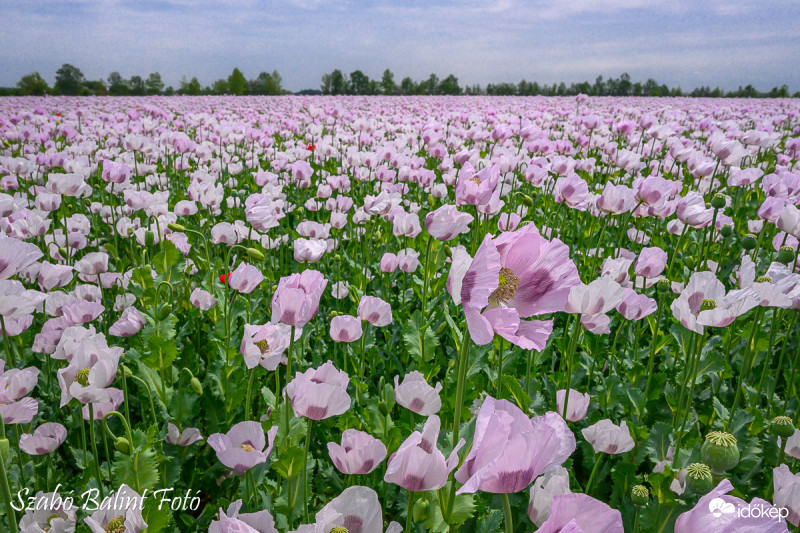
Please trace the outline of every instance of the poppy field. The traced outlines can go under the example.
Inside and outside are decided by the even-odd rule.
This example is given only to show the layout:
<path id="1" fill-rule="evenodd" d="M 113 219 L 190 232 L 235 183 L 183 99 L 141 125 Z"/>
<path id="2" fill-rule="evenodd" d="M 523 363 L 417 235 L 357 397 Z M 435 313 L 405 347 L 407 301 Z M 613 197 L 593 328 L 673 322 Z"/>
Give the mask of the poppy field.
<path id="1" fill-rule="evenodd" d="M 800 274 L 800 101 L 784 99 L 578 97 L 357 97 L 339 96 L 12 97 L 0 103 L 0 532 L 414 533 L 797 532 L 800 517 Z"/>

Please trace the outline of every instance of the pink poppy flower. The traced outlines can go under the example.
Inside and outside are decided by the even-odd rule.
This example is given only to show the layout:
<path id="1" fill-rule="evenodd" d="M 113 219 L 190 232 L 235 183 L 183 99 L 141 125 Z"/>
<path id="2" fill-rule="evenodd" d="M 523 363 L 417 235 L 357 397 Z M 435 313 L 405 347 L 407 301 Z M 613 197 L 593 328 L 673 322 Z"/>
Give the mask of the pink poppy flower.
<path id="1" fill-rule="evenodd" d="M 331 361 L 328 361 L 317 369 L 312 368 L 303 373 L 296 373 L 295 377 L 286 387 L 286 393 L 296 416 L 302 416 L 314 420 L 321 420 L 342 414 L 351 408 L 351 400 L 346 390 L 349 383 L 349 377 L 346 372 L 336 369 Z"/>
<path id="2" fill-rule="evenodd" d="M 704 330 L 704 326 L 713 327 L 723 327 L 731 324 L 734 320 L 759 304 L 759 298 L 757 292 L 751 288 L 726 292 L 724 286 L 711 271 L 695 272 L 690 278 L 688 284 L 670 306 L 674 316 L 686 328 L 701 334 Z"/>
<path id="3" fill-rule="evenodd" d="M 328 442 L 327 446 L 330 457 L 335 466 L 341 473 L 350 475 L 355 474 L 368 474 L 377 468 L 385 458 L 387 454 L 387 449 L 381 441 L 364 432 L 353 429 L 349 429 L 342 432 L 341 445 L 334 442 Z"/>
<path id="4" fill-rule="evenodd" d="M 381 259 L 379 268 L 382 272 L 386 273 L 390 273 L 396 271 L 399 265 L 399 261 L 397 255 L 389 252 L 386 252 Z"/>
<path id="5" fill-rule="evenodd" d="M 399 405 L 413 412 L 427 417 L 436 414 L 441 408 L 442 402 L 439 394 L 442 389 L 442 383 L 437 383 L 435 387 L 431 387 L 425 379 L 423 374 L 417 371 L 413 371 L 404 376 L 402 384 L 399 381 L 399 376 L 394 376 L 395 390 L 395 399 Z"/>
<path id="6" fill-rule="evenodd" d="M 20 437 L 19 445 L 21 450 L 30 455 L 42 455 L 50 453 L 57 449 L 63 443 L 67 435 L 66 427 L 58 423 L 44 423 L 36 428 L 32 434 L 23 433 Z"/>
<path id="7" fill-rule="evenodd" d="M 383 533 L 383 512 L 376 492 L 368 487 L 360 486 L 354 486 L 346 489 L 338 496 L 332 500 L 316 513 L 314 523 L 300 526 L 297 530 L 290 533 L 328 533 L 342 527 L 351 533 Z M 397 522 L 391 522 L 384 533 L 402 533 L 403 529 Z"/>
<path id="8" fill-rule="evenodd" d="M 168 432 L 165 438 L 166 442 L 174 445 L 186 447 L 203 439 L 203 438 L 200 432 L 197 428 L 186 428 L 182 431 L 179 430 L 177 426 L 170 422 L 168 425 Z"/>
<path id="9" fill-rule="evenodd" d="M 616 425 L 608 419 L 603 419 L 581 431 L 583 436 L 591 445 L 595 453 L 619 454 L 625 453 L 633 449 L 635 445 L 625 421 L 622 421 L 619 426 Z"/>
<path id="10" fill-rule="evenodd" d="M 0 234 L 0 280 L 4 280 L 12 277 L 40 259 L 43 255 L 39 247 L 33 244 L 22 241 L 15 238 Z"/>
<path id="11" fill-rule="evenodd" d="M 115 528 L 126 533 L 140 533 L 146 529 L 148 525 L 144 520 L 142 514 L 145 498 L 123 483 L 116 493 L 108 497 L 110 502 L 119 502 L 115 505 L 111 504 L 101 507 L 90 516 L 84 520 L 92 533 L 107 533 Z"/>
<path id="12" fill-rule="evenodd" d="M 469 231 L 469 224 L 475 219 L 471 214 L 459 211 L 456 206 L 450 205 L 444 205 L 433 211 L 428 214 L 425 219 L 425 226 L 431 236 L 441 241 L 447 241 L 456 237 Z"/>
<path id="13" fill-rule="evenodd" d="M 320 298 L 328 282 L 320 272 L 313 270 L 306 270 L 299 274 L 294 274 L 280 279 L 277 289 L 272 299 L 272 322 L 281 322 L 291 326 L 302 327 L 312 319 L 318 312 Z"/>
<path id="14" fill-rule="evenodd" d="M 500 166 L 495 164 L 490 167 L 486 167 L 477 172 L 470 163 L 465 163 L 461 169 L 455 189 L 456 205 L 485 205 L 490 201 L 499 181 L 500 175 Z"/>
<path id="15" fill-rule="evenodd" d="M 581 493 L 573 494 L 558 494 L 553 496 L 550 508 L 549 518 L 542 524 L 536 533 L 624 533 L 621 513 L 600 501 Z"/>
<path id="16" fill-rule="evenodd" d="M 361 322 L 363 321 L 357 317 L 349 315 L 339 315 L 331 319 L 330 330 L 330 338 L 336 342 L 353 342 L 361 338 L 363 331 Z"/>
<path id="17" fill-rule="evenodd" d="M 113 381 L 115 377 L 119 360 L 123 352 L 123 348 L 113 347 L 108 347 L 102 334 L 95 336 L 89 336 L 81 340 L 67 367 L 58 371 L 58 382 L 61 389 L 61 407 L 65 406 L 73 397 L 84 404 L 108 401 L 109 395 L 106 389 Z"/>
<path id="18" fill-rule="evenodd" d="M 657 247 L 642 248 L 634 267 L 634 271 L 636 275 L 651 279 L 660 275 L 665 268 L 668 256 L 666 252 Z"/>
<path id="19" fill-rule="evenodd" d="M 655 312 L 657 308 L 657 303 L 654 299 L 638 293 L 632 289 L 626 288 L 623 291 L 623 299 L 616 307 L 617 311 L 628 320 L 639 320 Z"/>
<path id="20" fill-rule="evenodd" d="M 262 325 L 245 324 L 240 350 L 247 368 L 251 369 L 259 365 L 270 371 L 274 371 L 280 363 L 284 362 L 284 353 L 289 346 L 291 339 L 291 329 L 288 325 L 281 323 L 270 323 Z M 295 339 L 299 338 L 303 331 L 295 330 Z"/>
<path id="21" fill-rule="evenodd" d="M 218 459 L 224 465 L 238 472 L 244 472 L 257 465 L 265 462 L 272 452 L 275 436 L 278 430 L 277 426 L 273 426 L 266 434 L 259 422 L 251 421 L 245 421 L 234 425 L 226 434 L 216 433 L 208 437 L 207 442 L 215 451 Z"/>
<path id="22" fill-rule="evenodd" d="M 539 528 L 550 516 L 552 500 L 554 496 L 571 493 L 569 485 L 569 472 L 564 468 L 560 466 L 553 470 L 542 475 L 537 478 L 531 487 L 528 508 L 528 515 L 532 522 Z"/>
<path id="23" fill-rule="evenodd" d="M 195 288 L 190 295 L 190 301 L 193 306 L 203 311 L 209 310 L 216 306 L 216 298 L 208 292 L 199 288 Z"/>
<path id="24" fill-rule="evenodd" d="M 385 327 L 393 322 L 392 311 L 390 304 L 379 298 L 365 295 L 361 298 L 357 312 L 359 317 L 364 320 L 377 327 Z"/>
<path id="25" fill-rule="evenodd" d="M 473 493 L 479 491 L 494 493 L 514 493 L 526 489 L 536 477 L 559 466 L 574 452 L 576 445 L 574 436 L 565 423 L 556 413 L 549 413 L 543 416 L 530 419 L 515 405 L 505 400 L 496 400 L 487 396 L 478 414 L 472 448 L 455 476 L 456 480 L 464 484 L 456 494 Z"/>
<path id="26" fill-rule="evenodd" d="M 118 337 L 130 337 L 136 334 L 144 327 L 145 321 L 144 316 L 134 307 L 128 307 L 123 312 L 119 319 L 110 327 L 108 333 L 113 336 Z"/>
<path id="27" fill-rule="evenodd" d="M 568 410 L 566 414 L 566 420 L 572 422 L 576 422 L 584 419 L 587 415 L 591 399 L 589 393 L 582 393 L 570 388 L 569 395 Z M 556 392 L 557 413 L 563 413 L 563 409 L 566 393 L 565 389 L 561 389 Z"/>
<path id="28" fill-rule="evenodd" d="M 396 484 L 410 491 L 417 492 L 431 490 L 438 490 L 444 486 L 451 471 L 457 467 L 459 462 L 458 451 L 466 442 L 461 438 L 447 459 L 437 447 L 437 443 L 440 430 L 440 420 L 438 416 L 434 415 L 427 419 L 422 432 L 415 431 L 404 441 L 396 452 L 388 460 L 383 481 Z"/>
<path id="29" fill-rule="evenodd" d="M 239 292 L 245 294 L 251 294 L 265 278 L 259 269 L 246 263 L 242 262 L 228 277 L 227 282 L 230 287 Z"/>
<path id="30" fill-rule="evenodd" d="M 20 520 L 19 527 L 21 533 L 40 533 L 44 532 L 53 533 L 74 533 L 77 520 L 77 507 L 71 500 L 64 498 L 56 492 L 47 493 L 37 492 L 33 503 Z"/>
<path id="31" fill-rule="evenodd" d="M 314 263 L 319 261 L 327 250 L 327 244 L 325 240 L 317 239 L 311 239 L 299 238 L 294 240 L 294 258 L 297 262 L 304 263 Z"/>
<path id="32" fill-rule="evenodd" d="M 230 504 L 226 512 L 220 508 L 217 516 L 217 520 L 212 521 L 208 530 L 209 533 L 279 533 L 275 527 L 274 520 L 269 511 L 264 510 L 253 513 L 239 513 L 242 506 L 242 500 L 238 500 Z"/>

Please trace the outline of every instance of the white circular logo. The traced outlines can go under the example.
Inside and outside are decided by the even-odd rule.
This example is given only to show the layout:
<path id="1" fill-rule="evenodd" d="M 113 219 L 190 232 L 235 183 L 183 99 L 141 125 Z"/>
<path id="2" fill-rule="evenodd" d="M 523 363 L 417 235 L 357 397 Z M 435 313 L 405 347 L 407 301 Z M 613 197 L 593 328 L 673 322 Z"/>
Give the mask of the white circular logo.
<path id="1" fill-rule="evenodd" d="M 721 498 L 713 498 L 709 503 L 709 510 L 714 517 L 718 518 L 724 515 L 734 514 L 735 508 L 734 504 L 725 501 Z"/>

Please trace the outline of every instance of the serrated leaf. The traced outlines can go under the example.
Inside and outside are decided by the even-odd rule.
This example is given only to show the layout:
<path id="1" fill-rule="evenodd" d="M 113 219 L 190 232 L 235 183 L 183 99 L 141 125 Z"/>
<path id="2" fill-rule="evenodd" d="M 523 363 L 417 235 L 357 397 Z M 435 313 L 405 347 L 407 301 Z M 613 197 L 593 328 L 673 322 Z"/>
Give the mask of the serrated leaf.
<path id="1" fill-rule="evenodd" d="M 666 423 L 661 422 L 654 425 L 650 431 L 650 435 L 646 441 L 644 446 L 651 461 L 655 463 L 666 459 L 669 448 L 671 444 L 671 427 Z"/>
<path id="2" fill-rule="evenodd" d="M 500 531 L 503 520 L 503 515 L 501 511 L 495 509 L 477 520 L 476 533 L 496 533 Z"/>
<path id="3" fill-rule="evenodd" d="M 502 379 L 503 386 L 510 392 L 518 406 L 523 412 L 528 413 L 531 402 L 531 398 L 522 388 L 518 380 L 514 376 L 504 375 Z"/>
<path id="4" fill-rule="evenodd" d="M 120 484 L 124 483 L 128 485 L 137 492 L 141 494 L 143 490 L 153 488 L 158 481 L 158 473 L 154 450 L 146 449 L 146 450 L 135 452 L 129 456 L 118 454 L 118 459 L 114 461 L 113 468 L 113 472 L 115 481 Z"/>
<path id="5" fill-rule="evenodd" d="M 411 359 L 419 363 L 429 361 L 433 356 L 435 350 L 439 343 L 434 331 L 430 327 L 424 328 L 424 320 L 418 310 L 406 323 L 403 329 L 402 335 L 406 348 L 409 352 Z"/>

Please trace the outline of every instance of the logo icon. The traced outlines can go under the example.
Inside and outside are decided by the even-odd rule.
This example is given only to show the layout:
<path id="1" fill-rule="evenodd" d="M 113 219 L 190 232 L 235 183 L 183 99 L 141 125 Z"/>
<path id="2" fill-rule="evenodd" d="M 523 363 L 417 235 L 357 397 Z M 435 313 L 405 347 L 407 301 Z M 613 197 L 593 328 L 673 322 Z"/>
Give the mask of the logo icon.
<path id="1" fill-rule="evenodd" d="M 715 518 L 719 518 L 725 515 L 729 515 L 735 513 L 735 508 L 734 504 L 725 501 L 721 498 L 713 498 L 709 503 L 709 510 Z"/>

